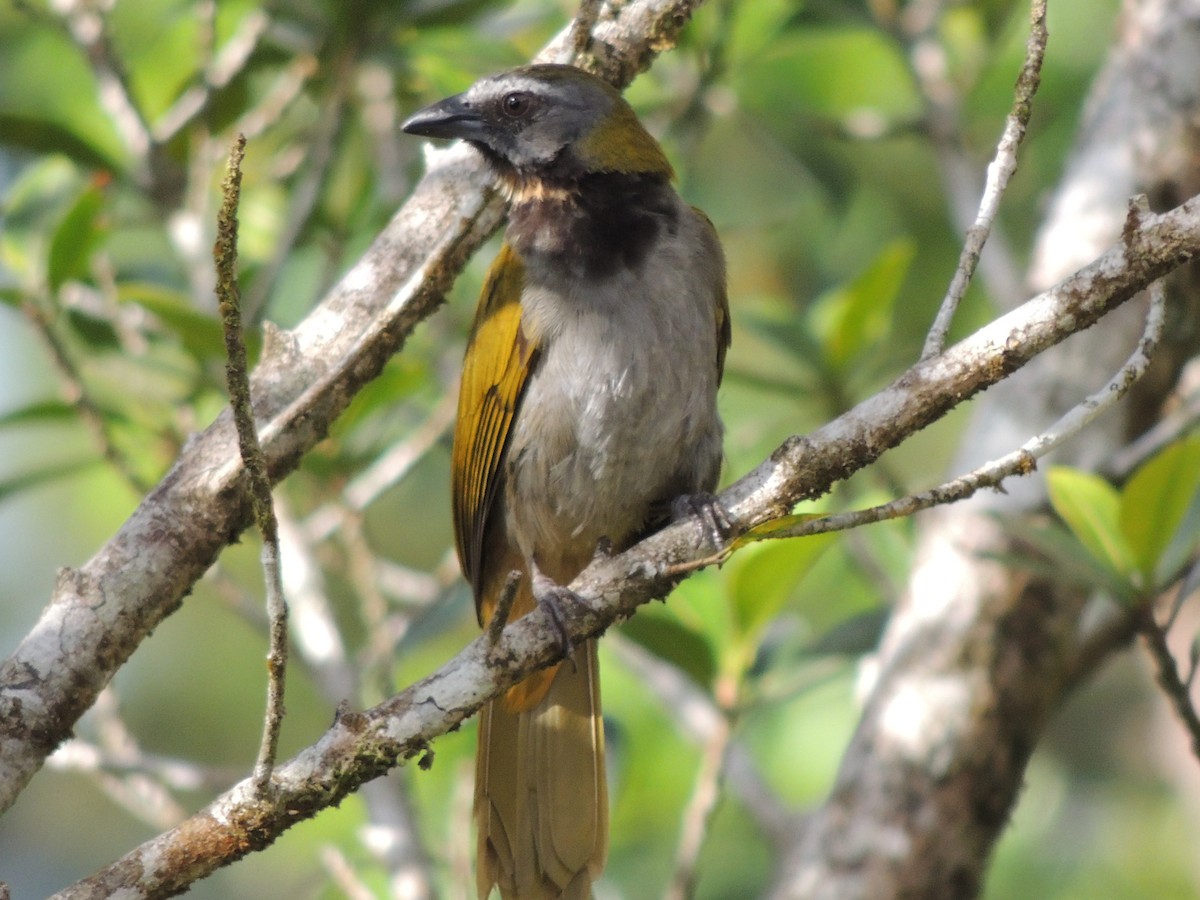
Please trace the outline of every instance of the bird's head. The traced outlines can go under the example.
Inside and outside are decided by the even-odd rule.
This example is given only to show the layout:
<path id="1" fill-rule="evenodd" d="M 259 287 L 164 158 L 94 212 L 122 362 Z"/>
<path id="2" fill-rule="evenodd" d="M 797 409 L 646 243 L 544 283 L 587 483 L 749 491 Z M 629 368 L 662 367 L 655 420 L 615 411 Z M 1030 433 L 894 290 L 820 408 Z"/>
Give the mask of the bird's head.
<path id="1" fill-rule="evenodd" d="M 406 133 L 436 138 L 460 138 L 474 145 L 511 186 L 537 181 L 550 186 L 567 185 L 585 175 L 601 173 L 671 177 L 671 167 L 657 142 L 649 135 L 618 91 L 604 80 L 571 66 L 546 64 L 526 66 L 480 80 L 467 91 L 441 101 L 414 114 L 401 126 Z"/>

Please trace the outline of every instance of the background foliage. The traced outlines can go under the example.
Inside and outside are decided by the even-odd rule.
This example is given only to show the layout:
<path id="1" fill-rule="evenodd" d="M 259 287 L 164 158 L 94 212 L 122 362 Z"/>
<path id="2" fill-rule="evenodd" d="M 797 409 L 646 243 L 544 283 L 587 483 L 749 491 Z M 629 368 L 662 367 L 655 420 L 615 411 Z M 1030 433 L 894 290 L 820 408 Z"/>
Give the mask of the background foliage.
<path id="1" fill-rule="evenodd" d="M 111 6 L 108 50 L 143 120 L 122 123 L 68 24 L 79 21 L 75 3 L 0 7 L 0 590 L 0 648 L 6 652 L 35 619 L 59 566 L 80 563 L 117 527 L 187 439 L 223 406 L 222 356 L 209 257 L 223 155 L 235 130 L 248 133 L 241 248 L 243 291 L 255 321 L 294 324 L 372 239 L 421 172 L 421 143 L 397 133 L 407 112 L 527 58 L 566 22 L 574 7 L 550 0 L 413 0 L 388 4 L 122 1 Z M 960 251 L 909 50 L 891 27 L 893 3 L 712 0 L 686 30 L 682 48 L 661 58 L 627 93 L 676 164 L 682 193 L 714 218 L 729 257 L 735 333 L 722 395 L 729 479 L 748 470 L 789 434 L 813 428 L 872 392 L 914 359 Z M 899 521 L 840 536 L 750 548 L 639 615 L 602 649 L 613 786 L 613 845 L 603 896 L 659 897 L 667 884 L 702 753 L 647 672 L 680 671 L 722 709 L 771 791 L 789 808 L 818 802 L 827 790 L 855 718 L 855 676 L 912 561 L 912 524 Z M 304 536 L 361 677 L 354 703 L 371 703 L 444 661 L 477 628 L 450 552 L 446 409 L 488 252 L 459 281 L 452 304 L 423 327 L 277 494 L 285 516 Z M 1200 893 L 1195 846 L 1200 780 L 1138 659 L 1124 655 L 1064 709 L 1029 771 L 1029 788 L 995 860 L 988 896 L 1060 898 L 1183 897 Z M 233 549 L 115 680 L 123 720 L 146 755 L 187 761 L 208 781 L 176 795 L 187 810 L 244 773 L 254 757 L 263 695 L 261 593 L 254 538 Z M 89 872 L 160 829 L 111 766 L 100 775 L 71 768 L 43 772 L 0 825 L 0 875 L 18 896 L 40 896 Z M 1000 225 L 1018 255 L 1027 253 L 1042 199 L 1060 173 L 1088 85 L 1108 46 L 1117 0 L 1057 0 L 1050 9 L 1051 42 L 1029 140 Z M 951 4 L 934 32 L 961 100 L 961 141 L 982 170 L 1007 111 L 1025 37 L 1026 4 L 988 0 Z M 338 896 L 330 847 L 377 893 L 385 890 L 364 802 L 356 797 L 196 888 L 194 896 Z M 390 783 L 407 797 L 441 889 L 450 897 L 465 891 L 473 725 L 437 742 L 432 771 L 402 770 Z M 758 810 L 728 791 L 718 805 L 700 865 L 698 897 L 755 897 L 768 884 L 773 851 Z M 824 510 L 866 506 L 937 481 L 954 453 L 959 413 L 901 447 L 812 507 Z M 292 668 L 283 753 L 298 750 L 322 731 L 337 700 L 318 669 Z M 344 499 L 356 476 L 423 425 L 440 435 L 400 478 L 356 509 Z M 957 327 L 964 330 L 993 316 L 992 300 L 974 288 Z M 1153 559 L 1134 522 L 1130 567 Z M 1072 487 L 1064 473 L 1055 502 L 1070 526 Z M 105 718 L 83 721 L 79 735 L 103 746 Z"/>

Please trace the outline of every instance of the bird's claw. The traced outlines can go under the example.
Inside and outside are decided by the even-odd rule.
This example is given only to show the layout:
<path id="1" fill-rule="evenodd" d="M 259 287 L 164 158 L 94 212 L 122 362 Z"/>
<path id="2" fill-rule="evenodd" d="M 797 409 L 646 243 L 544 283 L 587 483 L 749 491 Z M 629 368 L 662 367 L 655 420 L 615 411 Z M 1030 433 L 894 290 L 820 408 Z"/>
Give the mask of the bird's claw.
<path id="1" fill-rule="evenodd" d="M 695 516 L 700 520 L 701 539 L 707 538 L 715 549 L 722 547 L 732 531 L 733 523 L 729 512 L 714 494 L 707 492 L 699 492 L 679 496 L 672 502 L 672 515 L 677 520 Z"/>
<path id="2" fill-rule="evenodd" d="M 582 598 L 568 587 L 559 584 L 535 569 L 532 580 L 533 593 L 538 605 L 545 610 L 557 637 L 563 658 L 575 664 L 572 645 L 563 606 L 567 602 L 583 603 Z"/>

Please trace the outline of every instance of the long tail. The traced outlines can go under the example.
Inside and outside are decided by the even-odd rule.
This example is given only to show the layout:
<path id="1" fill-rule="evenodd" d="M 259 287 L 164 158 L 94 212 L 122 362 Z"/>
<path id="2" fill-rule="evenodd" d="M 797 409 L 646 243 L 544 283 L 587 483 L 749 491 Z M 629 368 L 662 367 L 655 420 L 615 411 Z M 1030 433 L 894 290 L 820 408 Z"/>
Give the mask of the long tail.
<path id="1" fill-rule="evenodd" d="M 476 767 L 475 814 L 478 831 L 477 884 L 481 900 L 498 884 L 503 900 L 550 900 L 554 898 L 590 898 L 592 882 L 603 869 L 608 847 L 608 814 L 599 680 L 595 640 L 576 647 L 574 658 L 511 689 L 508 694 L 489 703 L 481 713 Z"/>

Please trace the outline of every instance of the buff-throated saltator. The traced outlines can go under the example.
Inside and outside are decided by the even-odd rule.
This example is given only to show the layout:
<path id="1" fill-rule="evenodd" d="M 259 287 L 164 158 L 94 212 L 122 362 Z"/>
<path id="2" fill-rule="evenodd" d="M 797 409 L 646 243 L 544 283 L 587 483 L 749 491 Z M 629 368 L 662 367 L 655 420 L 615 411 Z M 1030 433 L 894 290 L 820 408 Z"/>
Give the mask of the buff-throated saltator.
<path id="1" fill-rule="evenodd" d="M 493 76 L 410 117 L 402 129 L 418 136 L 465 139 L 485 157 L 511 198 L 506 239 L 487 276 L 465 357 L 452 456 L 453 507 L 458 555 L 474 593 L 480 624 L 489 622 L 510 572 L 520 571 L 512 618 L 558 595 L 581 572 L 603 541 L 620 551 L 669 518 L 682 497 L 693 508 L 710 500 L 720 469 L 722 430 L 715 400 L 730 336 L 723 253 L 711 222 L 677 196 L 666 156 L 615 88 L 569 65 L 534 65 Z M 481 899 L 497 884 L 506 900 L 587 896 L 606 859 L 608 818 L 603 736 L 595 641 L 588 641 L 571 661 L 532 675 L 483 708 L 476 767 L 477 879 Z"/>

